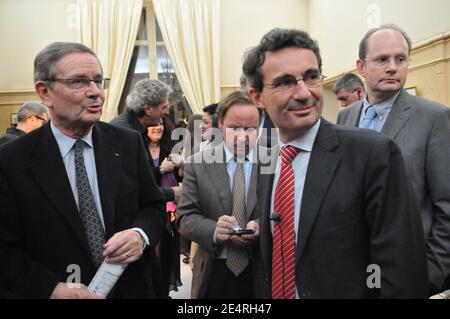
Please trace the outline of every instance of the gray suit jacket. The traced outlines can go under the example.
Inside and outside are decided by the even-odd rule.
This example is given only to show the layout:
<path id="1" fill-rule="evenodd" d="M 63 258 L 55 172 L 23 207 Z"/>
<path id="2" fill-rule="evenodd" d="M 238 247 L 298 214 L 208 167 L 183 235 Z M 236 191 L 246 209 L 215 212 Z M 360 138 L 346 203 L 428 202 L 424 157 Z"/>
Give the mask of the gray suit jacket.
<path id="1" fill-rule="evenodd" d="M 232 215 L 232 195 L 229 184 L 229 179 L 226 168 L 223 143 L 213 148 L 195 154 L 186 165 L 183 183 L 183 190 L 178 207 L 178 218 L 176 224 L 180 234 L 185 238 L 198 243 L 199 247 L 193 261 L 193 273 L 191 298 L 204 298 L 207 291 L 214 265 L 218 246 L 212 243 L 217 221 L 224 214 Z M 254 220 L 258 218 L 255 208 L 257 200 L 257 192 L 258 164 L 254 164 L 252 169 L 250 185 L 247 197 L 247 214 L 248 220 Z M 255 284 L 263 282 L 257 279 L 259 274 L 257 263 L 252 262 L 252 268 Z M 251 249 L 254 257 L 260 252 L 255 243 Z M 262 291 L 255 286 L 255 292 Z M 258 261 L 259 258 L 252 258 Z"/>
<path id="2" fill-rule="evenodd" d="M 427 246 L 427 253 L 430 282 L 434 287 L 439 289 L 450 272 L 450 170 L 448 166 L 450 162 L 450 108 L 409 94 L 403 89 L 397 98 L 381 132 L 395 140 L 402 152 L 406 167 L 421 214 Z M 339 113 L 337 123 L 349 126 L 358 126 L 360 116 L 362 109 L 362 102 L 360 101 L 344 109 Z"/>

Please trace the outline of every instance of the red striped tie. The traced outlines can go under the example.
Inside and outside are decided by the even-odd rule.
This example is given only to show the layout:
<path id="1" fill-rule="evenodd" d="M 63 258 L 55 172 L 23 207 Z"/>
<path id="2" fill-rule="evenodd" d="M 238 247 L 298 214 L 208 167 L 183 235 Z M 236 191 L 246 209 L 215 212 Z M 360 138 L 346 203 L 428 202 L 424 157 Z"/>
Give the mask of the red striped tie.
<path id="1" fill-rule="evenodd" d="M 300 150 L 292 146 L 286 146 L 280 150 L 281 158 L 281 171 L 275 191 L 274 204 L 274 211 L 279 215 L 279 222 L 274 224 L 273 248 L 272 265 L 272 299 L 295 299 L 295 247 L 294 214 L 294 173 L 292 167 L 292 161 Z"/>

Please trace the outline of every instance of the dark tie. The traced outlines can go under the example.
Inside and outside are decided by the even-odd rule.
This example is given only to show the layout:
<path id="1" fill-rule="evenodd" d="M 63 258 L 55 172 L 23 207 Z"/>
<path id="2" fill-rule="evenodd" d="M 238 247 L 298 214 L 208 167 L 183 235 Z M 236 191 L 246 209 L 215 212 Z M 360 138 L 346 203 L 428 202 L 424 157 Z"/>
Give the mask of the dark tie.
<path id="1" fill-rule="evenodd" d="M 375 130 L 374 124 L 374 120 L 377 114 L 375 109 L 372 105 L 368 105 L 370 106 L 366 109 L 365 117 L 364 115 L 363 121 L 360 127 L 363 128 Z"/>
<path id="2" fill-rule="evenodd" d="M 246 209 L 245 186 L 244 163 L 237 163 L 237 165 L 233 180 L 232 198 L 233 202 L 233 207 L 232 216 L 235 216 L 239 225 L 242 229 L 246 229 Z M 227 267 L 232 271 L 237 278 L 248 265 L 248 257 L 246 248 L 231 244 L 228 247 L 228 255 L 226 263 Z"/>
<path id="3" fill-rule="evenodd" d="M 280 218 L 280 222 L 274 224 L 273 248 L 272 265 L 272 299 L 295 299 L 295 237 L 294 224 L 295 210 L 294 197 L 295 183 L 294 172 L 292 166 L 292 162 L 300 150 L 292 146 L 286 146 L 280 150 L 281 160 L 281 172 L 276 186 L 274 198 L 274 210 Z"/>
<path id="4" fill-rule="evenodd" d="M 104 260 L 103 254 L 103 247 L 105 240 L 104 230 L 101 224 L 97 211 L 94 199 L 87 175 L 86 168 L 84 162 L 83 151 L 86 143 L 82 140 L 77 140 L 74 145 L 75 159 L 76 184 L 78 193 L 79 203 L 79 210 L 82 223 L 88 242 L 93 261 L 98 268 Z"/>

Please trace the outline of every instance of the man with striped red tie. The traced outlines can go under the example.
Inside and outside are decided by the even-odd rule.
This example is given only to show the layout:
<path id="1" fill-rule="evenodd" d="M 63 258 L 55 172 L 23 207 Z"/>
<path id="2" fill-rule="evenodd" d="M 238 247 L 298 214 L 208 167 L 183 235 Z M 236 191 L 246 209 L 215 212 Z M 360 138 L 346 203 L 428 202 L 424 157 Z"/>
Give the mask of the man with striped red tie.
<path id="1" fill-rule="evenodd" d="M 277 164 L 261 168 L 261 175 L 258 181 L 261 256 L 265 271 L 265 296 L 277 299 L 314 298 L 421 298 L 427 297 L 427 273 L 424 238 L 420 218 L 414 205 L 400 150 L 394 141 L 375 132 L 333 125 L 321 117 L 323 102 L 321 59 L 317 43 L 305 32 L 298 30 L 274 29 L 265 35 L 259 44 L 245 55 L 243 70 L 250 86 L 249 93 L 255 103 L 265 107 L 274 124 L 278 127 L 279 143 L 270 151 Z"/>

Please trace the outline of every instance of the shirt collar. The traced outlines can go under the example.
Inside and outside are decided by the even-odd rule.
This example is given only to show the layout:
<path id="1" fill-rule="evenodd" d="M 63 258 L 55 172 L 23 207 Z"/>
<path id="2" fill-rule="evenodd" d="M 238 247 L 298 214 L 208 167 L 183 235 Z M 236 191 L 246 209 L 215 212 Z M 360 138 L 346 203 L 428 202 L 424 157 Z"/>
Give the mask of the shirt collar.
<path id="1" fill-rule="evenodd" d="M 231 162 L 235 163 L 234 156 L 234 155 L 226 146 L 224 142 L 223 145 L 225 153 L 225 160 L 227 164 Z M 246 156 L 246 161 L 248 161 L 253 158 L 253 150 L 252 148 Z"/>
<path id="2" fill-rule="evenodd" d="M 395 94 L 395 95 L 388 99 L 380 103 L 376 104 L 370 104 L 368 100 L 368 96 L 366 95 L 363 101 L 363 107 L 362 114 L 366 114 L 367 108 L 371 105 L 374 107 L 378 116 L 383 115 L 390 112 L 395 101 L 400 93 L 400 91 Z"/>
<path id="3" fill-rule="evenodd" d="M 77 140 L 73 138 L 66 135 L 53 124 L 53 122 L 50 122 L 50 126 L 53 134 L 55 138 L 61 153 L 62 158 L 65 158 L 70 151 Z M 86 143 L 92 148 L 93 148 L 92 132 L 93 132 L 92 128 L 91 128 L 86 136 L 85 136 L 81 139 Z"/>
<path id="4" fill-rule="evenodd" d="M 280 149 L 286 146 L 290 145 L 302 150 L 305 151 L 311 152 L 320 126 L 321 120 L 322 119 L 319 119 L 314 126 L 309 129 L 306 134 L 303 135 L 287 143 L 283 143 L 279 140 L 278 142 L 280 146 Z"/>

